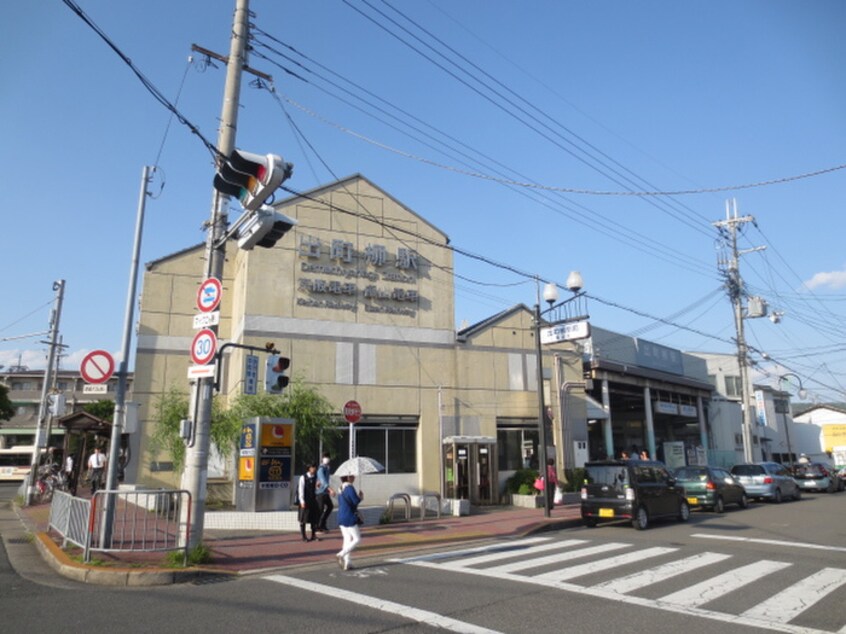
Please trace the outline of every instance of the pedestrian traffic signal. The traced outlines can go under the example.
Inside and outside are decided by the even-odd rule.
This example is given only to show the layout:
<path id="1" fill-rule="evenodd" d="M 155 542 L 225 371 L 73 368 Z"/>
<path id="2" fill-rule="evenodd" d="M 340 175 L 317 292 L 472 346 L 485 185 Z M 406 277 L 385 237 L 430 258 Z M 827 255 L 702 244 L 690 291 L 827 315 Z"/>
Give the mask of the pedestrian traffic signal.
<path id="1" fill-rule="evenodd" d="M 297 220 L 289 217 L 268 206 L 262 206 L 247 219 L 238 232 L 238 245 L 240 249 L 249 250 L 256 246 L 267 248 L 273 247 L 278 240 L 293 227 L 297 224 Z"/>
<path id="2" fill-rule="evenodd" d="M 222 162 L 214 179 L 214 187 L 221 193 L 238 198 L 244 208 L 251 211 L 259 209 L 282 183 L 291 176 L 293 168 L 292 163 L 285 163 L 281 157 L 273 154 L 259 155 L 237 150 L 233 150 L 227 159 Z"/>
<path id="3" fill-rule="evenodd" d="M 290 366 L 290 359 L 279 355 L 270 355 L 267 360 L 266 367 L 266 375 L 265 384 L 267 393 L 280 394 L 289 383 L 289 378 L 286 372 Z"/>

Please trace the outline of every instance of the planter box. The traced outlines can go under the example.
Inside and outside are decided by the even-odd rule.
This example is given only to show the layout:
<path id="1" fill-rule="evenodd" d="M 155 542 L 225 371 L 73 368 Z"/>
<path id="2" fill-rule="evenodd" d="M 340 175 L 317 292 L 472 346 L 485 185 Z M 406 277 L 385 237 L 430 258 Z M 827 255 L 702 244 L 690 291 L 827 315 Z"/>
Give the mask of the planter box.
<path id="1" fill-rule="evenodd" d="M 456 516 L 465 516 L 470 514 L 470 504 L 469 500 L 463 499 L 453 499 L 447 498 L 442 500 L 442 514 Z"/>
<path id="2" fill-rule="evenodd" d="M 511 494 L 511 505 L 526 508 L 543 508 L 543 495 L 531 495 Z"/>

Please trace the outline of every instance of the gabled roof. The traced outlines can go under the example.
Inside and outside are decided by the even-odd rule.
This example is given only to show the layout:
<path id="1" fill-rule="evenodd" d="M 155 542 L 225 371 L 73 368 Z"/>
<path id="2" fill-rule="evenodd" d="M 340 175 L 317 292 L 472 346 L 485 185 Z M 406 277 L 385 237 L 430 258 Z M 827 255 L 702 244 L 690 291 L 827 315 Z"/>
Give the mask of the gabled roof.
<path id="1" fill-rule="evenodd" d="M 360 180 L 364 181 L 401 207 L 411 215 L 415 216 L 421 221 L 439 233 L 444 237 L 446 244 L 450 244 L 450 240 L 447 234 L 382 188 L 360 173 L 356 173 L 334 182 L 319 186 L 313 189 L 275 202 L 273 206 L 278 207 L 290 204 L 301 198 L 314 198 L 334 190 L 342 189 L 354 182 Z"/>
<path id="2" fill-rule="evenodd" d="M 190 246 L 145 263 L 145 269 L 149 271 L 155 266 L 170 259 L 178 257 L 190 252 L 201 248 L 205 246 L 205 242 L 201 242 L 201 243 Z"/>
<path id="3" fill-rule="evenodd" d="M 846 403 L 839 402 L 835 403 L 793 403 L 791 408 L 792 410 L 792 417 L 796 418 L 797 417 L 816 410 L 822 409 L 826 409 L 837 412 L 842 414 L 846 414 Z"/>
<path id="4" fill-rule="evenodd" d="M 520 312 L 525 311 L 532 314 L 532 312 L 526 305 L 521 303 L 514 306 L 463 329 L 457 332 L 457 336 L 460 341 L 464 340 L 468 337 L 474 335 L 487 329 L 506 319 L 510 318 Z"/>

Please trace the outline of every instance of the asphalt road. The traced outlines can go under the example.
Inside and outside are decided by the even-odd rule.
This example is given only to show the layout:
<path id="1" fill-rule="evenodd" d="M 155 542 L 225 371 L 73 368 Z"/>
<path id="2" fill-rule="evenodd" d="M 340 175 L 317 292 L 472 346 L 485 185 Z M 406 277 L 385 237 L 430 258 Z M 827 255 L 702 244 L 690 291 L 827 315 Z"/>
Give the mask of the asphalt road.
<path id="1" fill-rule="evenodd" d="M 565 530 L 516 541 L 489 542 L 455 550 L 409 554 L 400 560 L 357 560 L 358 568 L 347 572 L 327 564 L 287 572 L 150 589 L 117 589 L 82 585 L 59 578 L 41 562 L 25 555 L 34 546 L 16 537 L 8 544 L 12 523 L 0 522 L 4 545 L 0 558 L 0 615 L 3 631 L 38 632 L 61 627 L 63 631 L 108 632 L 258 632 L 430 632 L 438 628 L 466 632 L 591 632 L 720 633 L 777 631 L 846 633 L 846 493 L 807 495 L 799 502 L 756 504 L 746 511 L 730 510 L 722 516 L 696 512 L 687 524 L 661 523 L 641 533 L 624 524 Z M 8 552 L 20 573 L 11 569 Z"/>

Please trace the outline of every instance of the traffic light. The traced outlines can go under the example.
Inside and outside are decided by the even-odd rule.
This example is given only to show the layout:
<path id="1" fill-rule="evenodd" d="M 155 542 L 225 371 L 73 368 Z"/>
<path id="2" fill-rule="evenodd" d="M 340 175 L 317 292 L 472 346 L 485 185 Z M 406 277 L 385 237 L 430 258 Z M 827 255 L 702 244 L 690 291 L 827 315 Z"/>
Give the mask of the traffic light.
<path id="1" fill-rule="evenodd" d="M 221 164 L 213 182 L 215 189 L 224 194 L 238 198 L 245 210 L 253 211 L 259 209 L 282 183 L 292 175 L 293 164 L 283 162 L 281 157 L 273 154 L 259 155 L 237 150 L 233 150 L 226 161 Z"/>
<path id="2" fill-rule="evenodd" d="M 256 246 L 267 248 L 273 247 L 278 240 L 293 227 L 297 224 L 297 220 L 289 217 L 268 206 L 263 206 L 251 214 L 238 232 L 238 245 L 240 249 L 249 250 Z"/>
<path id="3" fill-rule="evenodd" d="M 270 355 L 267 360 L 266 367 L 266 377 L 265 381 L 266 391 L 273 394 L 281 394 L 284 389 L 289 383 L 289 378 L 287 375 L 287 371 L 290 366 L 290 359 L 279 355 Z"/>

